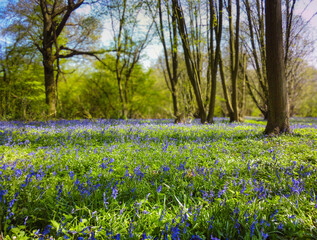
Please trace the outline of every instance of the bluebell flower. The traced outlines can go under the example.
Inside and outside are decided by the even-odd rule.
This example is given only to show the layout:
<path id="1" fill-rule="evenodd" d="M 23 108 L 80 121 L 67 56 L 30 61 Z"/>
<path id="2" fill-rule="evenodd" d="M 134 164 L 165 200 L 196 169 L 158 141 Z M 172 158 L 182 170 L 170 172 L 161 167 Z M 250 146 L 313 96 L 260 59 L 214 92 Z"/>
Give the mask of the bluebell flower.
<path id="1" fill-rule="evenodd" d="M 204 240 L 198 235 L 194 235 L 189 239 L 192 240 Z M 213 238 L 212 238 L 210 239 L 215 239 Z M 219 240 L 218 238 L 217 240 Z"/>
<path id="2" fill-rule="evenodd" d="M 253 222 L 251 226 L 251 227 L 250 235 L 251 239 L 254 233 L 255 227 L 255 222 Z"/>
<path id="3" fill-rule="evenodd" d="M 180 238 L 180 231 L 178 223 L 175 227 L 171 226 L 171 230 L 172 236 L 171 235 L 172 240 L 179 240 Z"/>
<path id="4" fill-rule="evenodd" d="M 147 239 L 148 239 L 148 238 L 145 232 L 143 232 L 142 236 L 142 240 Z"/>
<path id="5" fill-rule="evenodd" d="M 206 221 L 210 224 L 209 225 L 208 229 L 211 230 L 213 226 L 212 227 L 214 217 L 212 216 L 210 219 L 210 221 Z"/>
<path id="6" fill-rule="evenodd" d="M 28 219 L 28 216 L 27 216 L 24 221 L 24 224 L 25 226 Z"/>
<path id="7" fill-rule="evenodd" d="M 130 222 L 129 228 L 128 232 L 129 230 L 129 237 L 132 238 L 133 238 L 133 228 L 134 230 L 133 224 L 134 223 Z"/>
<path id="8" fill-rule="evenodd" d="M 118 190 L 116 184 L 115 186 L 110 189 L 112 189 L 112 193 L 111 197 L 114 199 L 116 199 L 116 198 L 118 194 Z"/>
<path id="9" fill-rule="evenodd" d="M 162 189 L 162 188 L 161 184 L 157 189 L 157 192 L 160 193 Z"/>
<path id="10" fill-rule="evenodd" d="M 142 167 L 139 166 L 134 169 L 134 173 L 139 181 L 141 181 L 143 179 L 144 175 L 144 173 L 139 169 Z"/>
<path id="11" fill-rule="evenodd" d="M 16 169 L 15 171 L 15 175 L 18 179 L 21 175 L 22 177 L 22 171 L 20 169 Z"/>
<path id="12" fill-rule="evenodd" d="M 95 212 L 92 212 L 91 216 L 93 219 L 94 215 L 98 212 L 96 211 L 94 211 Z"/>
<path id="13" fill-rule="evenodd" d="M 219 238 L 213 237 L 212 234 L 210 240 L 221 240 Z"/>
<path id="14" fill-rule="evenodd" d="M 74 174 L 75 175 L 73 171 L 71 171 L 70 170 L 69 175 L 73 181 Z"/>
<path id="15" fill-rule="evenodd" d="M 58 191 L 57 194 L 56 199 L 58 200 L 60 197 L 62 193 L 63 189 L 63 183 L 59 184 L 56 186 L 56 187 Z"/>
<path id="16" fill-rule="evenodd" d="M 114 236 L 113 239 L 118 240 L 122 239 L 121 238 L 121 236 L 122 235 L 118 234 Z"/>
<path id="17" fill-rule="evenodd" d="M 267 239 L 269 235 L 265 233 L 262 231 L 261 232 L 261 233 L 263 240 L 266 240 Z"/>
<path id="18" fill-rule="evenodd" d="M 106 210 L 107 208 L 107 204 L 108 206 L 109 202 L 107 202 L 108 198 L 106 198 L 106 194 L 104 191 L 103 196 L 103 200 L 105 208 Z"/>

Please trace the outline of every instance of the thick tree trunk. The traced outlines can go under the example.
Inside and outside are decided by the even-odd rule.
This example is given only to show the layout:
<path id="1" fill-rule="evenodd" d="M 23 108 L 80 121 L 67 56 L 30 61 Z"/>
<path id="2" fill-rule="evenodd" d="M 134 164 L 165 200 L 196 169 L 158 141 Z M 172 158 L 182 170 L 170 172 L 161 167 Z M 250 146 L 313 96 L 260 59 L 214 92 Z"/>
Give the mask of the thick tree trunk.
<path id="1" fill-rule="evenodd" d="M 52 118 L 56 117 L 56 95 L 54 69 L 54 58 L 52 54 L 52 47 L 46 47 L 48 48 L 44 48 L 43 55 L 44 76 L 45 78 L 45 85 L 46 103 L 48 107 L 48 118 Z"/>
<path id="2" fill-rule="evenodd" d="M 287 91 L 286 81 L 285 76 L 283 44 L 282 25 L 281 0 L 266 0 L 266 35 L 267 57 L 266 61 L 267 71 L 267 75 L 269 90 L 269 111 L 268 122 L 265 131 L 266 134 L 278 134 L 290 131 L 289 116 L 289 111 Z"/>

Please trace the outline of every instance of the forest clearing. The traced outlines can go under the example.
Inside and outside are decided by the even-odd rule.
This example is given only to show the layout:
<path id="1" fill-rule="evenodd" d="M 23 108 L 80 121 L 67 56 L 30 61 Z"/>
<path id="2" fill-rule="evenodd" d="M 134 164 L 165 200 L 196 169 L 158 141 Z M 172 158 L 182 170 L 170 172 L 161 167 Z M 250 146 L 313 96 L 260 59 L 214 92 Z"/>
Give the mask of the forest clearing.
<path id="1" fill-rule="evenodd" d="M 212 240 L 262 239 L 273 240 L 317 240 L 317 6 L 317 0 L 0 0 L 0 240 L 57 239 L 91 240 L 95 239 Z"/>

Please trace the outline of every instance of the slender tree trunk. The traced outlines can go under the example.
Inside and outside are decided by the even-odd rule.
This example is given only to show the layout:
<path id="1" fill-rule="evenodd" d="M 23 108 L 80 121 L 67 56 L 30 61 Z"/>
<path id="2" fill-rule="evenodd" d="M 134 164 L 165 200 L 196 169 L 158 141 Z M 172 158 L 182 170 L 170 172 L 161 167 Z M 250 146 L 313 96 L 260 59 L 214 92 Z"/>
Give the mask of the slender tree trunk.
<path id="1" fill-rule="evenodd" d="M 169 57 L 165 39 L 163 21 L 161 0 L 158 0 L 159 14 L 159 27 L 158 31 L 160 35 L 160 39 L 163 46 L 165 63 L 168 75 L 168 77 L 171 87 L 170 89 L 172 97 L 174 117 L 177 118 L 179 114 L 178 111 L 177 92 L 177 88 L 176 88 L 178 80 L 178 67 L 177 50 L 178 46 L 177 37 L 177 20 L 175 10 L 174 2 L 172 2 L 172 27 L 169 20 L 169 28 L 173 28 L 169 30 L 170 34 L 170 44 L 171 48 L 172 66 L 172 70 L 171 72 L 170 66 Z M 168 18 L 170 17 L 169 15 Z"/>
<path id="2" fill-rule="evenodd" d="M 222 18 L 223 4 L 223 0 L 219 0 L 219 14 L 217 27 L 215 31 L 216 33 L 216 48 L 214 60 L 210 63 L 212 67 L 211 74 L 211 87 L 210 98 L 209 111 L 207 119 L 208 122 L 213 123 L 215 105 L 216 101 L 216 90 L 217 78 L 218 64 L 220 57 L 220 47 L 222 32 Z M 210 0 L 210 20 L 211 18 L 210 25 L 211 32 L 210 30 L 211 41 L 213 41 L 212 36 L 213 36 L 212 31 L 213 31 L 214 15 L 214 1 Z M 213 47 L 213 45 L 211 42 L 211 47 Z M 211 51 L 212 56 L 213 55 L 213 51 Z"/>
<path id="3" fill-rule="evenodd" d="M 264 10 L 263 6 L 264 0 L 256 0 L 256 10 L 255 14 L 257 17 L 255 20 L 252 15 L 252 11 L 248 0 L 243 1 L 245 4 L 248 22 L 249 33 L 250 37 L 251 47 L 251 51 L 250 58 L 252 55 L 254 61 L 255 69 L 260 88 L 260 91 L 256 91 L 257 95 L 262 99 L 262 102 L 258 102 L 255 97 L 250 87 L 251 86 L 246 75 L 246 83 L 252 98 L 258 108 L 262 113 L 265 119 L 267 119 L 268 111 L 267 112 L 268 104 L 268 87 L 266 73 L 266 56 L 265 52 L 266 52 L 265 40 L 264 19 Z M 257 51 L 257 46 L 260 51 L 259 57 Z M 259 24 L 253 24 L 257 20 Z"/>
<path id="4" fill-rule="evenodd" d="M 234 114 L 231 102 L 229 96 L 226 84 L 226 81 L 223 67 L 223 63 L 221 53 L 220 54 L 219 62 L 220 74 L 222 84 L 223 92 L 226 101 L 226 105 L 230 120 L 230 122 L 232 122 L 234 117 Z"/>
<path id="5" fill-rule="evenodd" d="M 237 0 L 237 4 L 236 9 L 237 13 L 236 20 L 235 33 L 234 35 L 232 16 L 232 5 L 231 0 L 229 0 L 228 4 L 229 16 L 229 21 L 230 37 L 229 42 L 230 40 L 230 57 L 231 75 L 232 89 L 232 93 L 231 97 L 232 97 L 233 119 L 230 119 L 230 121 L 239 121 L 238 96 L 237 91 L 237 82 L 239 66 L 239 35 L 240 13 L 240 4 L 239 0 Z"/>
<path id="6" fill-rule="evenodd" d="M 3 76 L 3 80 L 6 86 L 6 89 L 8 89 L 8 91 L 5 90 L 4 97 L 4 109 L 3 116 L 5 116 L 6 117 L 8 113 L 9 107 L 9 93 L 10 89 L 8 85 L 9 85 L 9 82 L 7 76 L 7 72 L 5 68 L 3 70 L 4 74 Z"/>
<path id="7" fill-rule="evenodd" d="M 127 115 L 126 106 L 123 94 L 122 84 L 121 77 L 117 77 L 118 86 L 119 96 L 121 104 L 121 114 L 120 118 L 125 119 L 127 118 Z"/>
<path id="8" fill-rule="evenodd" d="M 269 90 L 269 111 L 268 122 L 265 131 L 266 134 L 278 134 L 290 131 L 288 98 L 287 93 L 287 89 L 285 75 L 284 59 L 283 42 L 282 23 L 281 0 L 266 0 L 266 35 L 267 57 L 266 61 L 267 71 L 267 75 Z"/>
<path id="9" fill-rule="evenodd" d="M 178 115 L 178 108 L 177 97 L 177 93 L 175 85 L 173 82 L 174 81 L 171 81 L 172 97 L 173 104 L 173 108 L 174 116 L 177 117 Z"/>
<path id="10" fill-rule="evenodd" d="M 56 117 L 56 95 L 54 69 L 54 57 L 52 53 L 52 46 L 48 46 L 43 48 L 43 63 L 44 69 L 45 85 L 46 103 L 48 107 L 48 114 L 49 118 L 53 118 Z"/>
<path id="11" fill-rule="evenodd" d="M 199 82 L 199 72 L 198 74 L 199 69 L 196 68 L 192 57 L 190 52 L 188 39 L 188 35 L 186 31 L 186 24 L 184 18 L 183 12 L 178 3 L 178 0 L 173 0 L 173 4 L 174 4 L 178 23 L 178 27 L 181 37 L 185 60 L 188 76 L 193 87 L 198 107 L 201 120 L 201 124 L 206 122 L 206 113 L 203 102 L 201 88 Z"/>
<path id="12" fill-rule="evenodd" d="M 174 4 L 172 1 L 172 35 L 173 33 L 172 41 L 171 46 L 172 44 L 172 63 L 173 75 L 171 80 L 172 85 L 172 89 L 173 93 L 172 94 L 174 110 L 174 114 L 176 117 L 179 113 L 178 107 L 177 92 L 177 88 L 176 88 L 178 81 L 178 41 L 177 22 L 177 17 Z"/>
<path id="13" fill-rule="evenodd" d="M 241 69 L 242 69 L 241 87 L 241 95 L 240 104 L 239 108 L 240 108 L 239 116 L 239 120 L 242 121 L 244 120 L 245 111 L 246 103 L 246 95 L 245 91 L 246 87 L 245 85 L 246 71 L 246 54 L 243 54 L 242 65 Z"/>

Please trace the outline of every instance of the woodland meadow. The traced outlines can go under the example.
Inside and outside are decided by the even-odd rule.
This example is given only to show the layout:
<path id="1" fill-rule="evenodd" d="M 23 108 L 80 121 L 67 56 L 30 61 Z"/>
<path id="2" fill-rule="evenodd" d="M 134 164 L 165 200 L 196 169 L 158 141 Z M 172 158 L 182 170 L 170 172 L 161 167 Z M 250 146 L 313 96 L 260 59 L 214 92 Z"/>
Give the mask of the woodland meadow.
<path id="1" fill-rule="evenodd" d="M 53 239 L 214 239 L 317 239 L 317 50 L 317 0 L 11 0 L 1 0 L 0 5 L 0 240 Z"/>

